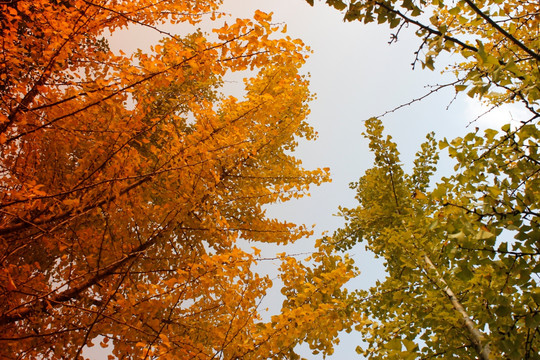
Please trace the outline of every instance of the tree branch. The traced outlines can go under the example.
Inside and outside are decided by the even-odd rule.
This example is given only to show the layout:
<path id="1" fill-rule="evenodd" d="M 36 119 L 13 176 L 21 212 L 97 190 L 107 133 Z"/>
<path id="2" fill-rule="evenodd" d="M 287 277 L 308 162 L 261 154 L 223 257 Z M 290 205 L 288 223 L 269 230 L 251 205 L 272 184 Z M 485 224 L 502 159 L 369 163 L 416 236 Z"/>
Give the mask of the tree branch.
<path id="1" fill-rule="evenodd" d="M 169 223 L 158 230 L 143 243 L 137 247 L 120 259 L 101 269 L 97 270 L 93 276 L 77 285 L 55 295 L 37 300 L 32 303 L 25 306 L 18 310 L 14 309 L 0 316 L 0 326 L 4 326 L 8 324 L 23 320 L 35 313 L 39 311 L 43 308 L 44 303 L 49 303 L 60 304 L 76 298 L 80 296 L 82 292 L 95 285 L 100 281 L 115 273 L 115 271 L 129 262 L 136 259 L 142 253 L 155 244 L 156 244 L 170 224 L 170 220 Z"/>
<path id="2" fill-rule="evenodd" d="M 424 255 L 424 260 L 429 269 L 433 271 L 437 277 L 437 279 L 443 286 L 441 290 L 443 290 L 450 300 L 455 310 L 460 314 L 469 333 L 471 339 L 481 360 L 491 360 L 489 344 L 485 344 L 485 336 L 476 327 L 474 323 L 468 315 L 466 311 L 452 290 L 440 274 L 435 266 L 427 255 Z"/>
<path id="3" fill-rule="evenodd" d="M 528 54 L 538 61 L 540 61 L 540 54 L 536 53 L 532 50 L 526 46 L 524 44 L 502 28 L 495 22 L 486 14 L 479 9 L 471 0 L 464 0 L 473 10 L 477 14 L 485 20 L 490 25 L 512 42 Z"/>
<path id="4" fill-rule="evenodd" d="M 418 21 L 416 21 L 390 6 L 380 1 L 376 1 L 375 4 L 383 8 L 388 11 L 397 15 L 407 22 L 413 24 L 430 33 L 442 37 L 446 40 L 454 43 L 459 45 L 464 49 L 470 50 L 476 52 L 479 50 L 475 47 L 465 43 L 458 39 L 444 34 L 437 30 L 423 24 Z"/>

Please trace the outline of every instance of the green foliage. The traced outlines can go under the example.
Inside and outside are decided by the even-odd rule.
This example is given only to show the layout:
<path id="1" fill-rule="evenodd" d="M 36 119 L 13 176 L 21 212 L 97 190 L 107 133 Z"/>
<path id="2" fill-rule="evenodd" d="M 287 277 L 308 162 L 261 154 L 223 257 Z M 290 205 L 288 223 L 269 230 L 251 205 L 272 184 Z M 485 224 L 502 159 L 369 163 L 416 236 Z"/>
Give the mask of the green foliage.
<path id="1" fill-rule="evenodd" d="M 358 242 L 364 242 L 367 249 L 385 260 L 387 278 L 366 292 L 357 291 L 359 310 L 372 320 L 357 327 L 369 345 L 362 353 L 369 358 L 377 359 L 438 358 L 475 358 L 480 353 L 475 344 L 475 330 L 482 348 L 489 349 L 491 355 L 481 358 L 539 359 L 540 291 L 538 285 L 540 249 L 539 211 L 540 191 L 538 142 L 540 134 L 536 125 L 528 124 L 514 130 L 505 125 L 502 131 L 488 130 L 483 134 L 472 133 L 451 142 L 441 141 L 440 146 L 447 149 L 456 163 L 456 174 L 444 179 L 430 190 L 428 185 L 429 177 L 434 171 L 438 154 L 434 151 L 435 141 L 431 133 L 418 155 L 411 175 L 403 172 L 396 145 L 389 137 L 383 138 L 381 120 L 371 119 L 366 124 L 366 136 L 375 155 L 375 165 L 355 185 L 359 207 L 340 210 L 347 221 L 346 226 L 336 232 L 332 240 L 337 248 L 348 249 Z M 473 321 L 473 331 L 464 326 L 467 317 Z M 455 294 L 457 303 L 452 302 L 449 293 Z"/>
<path id="2" fill-rule="evenodd" d="M 396 32 L 392 35 L 392 42 L 397 41 L 402 30 L 411 27 L 422 41 L 419 49 L 415 52 L 416 56 L 414 63 L 420 62 L 423 68 L 434 70 L 436 60 L 442 52 L 459 55 L 459 59 L 451 67 L 458 77 L 454 87 L 458 92 L 467 90 L 468 96 L 476 96 L 497 105 L 518 100 L 527 102 L 531 107 L 537 107 L 540 99 L 540 72 L 538 65 L 540 54 L 538 40 L 540 36 L 540 27 L 539 6 L 537 1 L 523 0 L 493 0 L 481 1 L 465 0 L 455 1 L 433 0 L 375 0 L 371 1 L 353 0 L 347 2 L 338 0 L 333 1 L 327 0 L 327 4 L 343 12 L 345 21 L 360 21 L 364 23 L 386 24 Z M 313 0 L 309 1 L 313 6 Z"/>
<path id="3" fill-rule="evenodd" d="M 326 3 L 342 11 L 346 21 L 386 24 L 395 31 L 391 41 L 397 41 L 402 30 L 412 28 L 421 41 L 413 62 L 434 71 L 436 61 L 443 52 L 452 54 L 450 68 L 456 75 L 455 90 L 496 106 L 520 101 L 531 114 L 516 126 L 504 125 L 501 130 L 488 129 L 484 133 L 472 132 L 461 138 L 440 141 L 439 147 L 446 150 L 456 164 L 454 174 L 431 186 L 429 180 L 436 171 L 437 145 L 431 133 L 417 154 L 412 173 L 408 174 L 403 170 L 396 144 L 389 137 L 383 138 L 383 124 L 375 118 L 366 122 L 366 137 L 375 156 L 375 164 L 352 187 L 356 190 L 357 208 L 339 209 L 347 224 L 327 240 L 340 250 L 348 250 L 361 241 L 377 257 L 383 258 L 388 277 L 369 290 L 356 292 L 358 310 L 368 317 L 357 326 L 368 346 L 357 351 L 372 359 L 398 359 L 421 358 L 540 359 L 540 345 L 540 228 L 540 160 L 538 150 L 540 135 L 538 126 L 540 98 L 540 3 L 527 0 L 460 0 L 456 1 L 434 0 L 351 0 Z"/>

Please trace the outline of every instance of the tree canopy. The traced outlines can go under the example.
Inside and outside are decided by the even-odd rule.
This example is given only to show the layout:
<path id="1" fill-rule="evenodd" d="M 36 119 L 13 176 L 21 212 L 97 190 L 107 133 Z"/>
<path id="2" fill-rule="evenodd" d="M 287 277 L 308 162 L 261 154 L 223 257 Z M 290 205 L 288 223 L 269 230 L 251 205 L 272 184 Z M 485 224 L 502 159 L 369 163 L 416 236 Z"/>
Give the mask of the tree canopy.
<path id="1" fill-rule="evenodd" d="M 265 206 L 307 195 L 310 187 L 329 180 L 328 169 L 305 169 L 294 155 L 299 140 L 313 140 L 317 133 L 308 125 L 309 79 L 300 72 L 309 51 L 301 40 L 288 37 L 284 25 L 273 23 L 271 15 L 257 10 L 251 19 L 224 20 L 219 1 L 91 0 L 23 0 L 0 2 L 0 353 L 2 359 L 78 359 L 87 356 L 86 349 L 98 343 L 110 359 L 298 359 L 297 344 L 307 343 L 314 353 L 331 354 L 341 331 L 357 330 L 368 345 L 356 351 L 371 359 L 462 358 L 538 359 L 540 351 L 539 229 L 540 5 L 534 0 L 391 0 L 357 1 L 325 0 L 349 21 L 376 22 L 396 29 L 390 41 L 398 41 L 401 33 L 412 27 L 420 40 L 417 50 L 412 50 L 413 64 L 434 70 L 444 53 L 450 54 L 455 90 L 494 105 L 521 103 L 530 115 L 496 130 L 474 131 L 455 139 L 438 141 L 429 133 L 410 171 L 400 162 L 398 147 L 378 119 L 367 120 L 365 134 L 375 158 L 374 165 L 353 185 L 358 206 L 339 209 L 347 224 L 332 235 L 321 239 L 307 260 L 279 254 L 283 301 L 280 312 L 263 320 L 261 302 L 273 282 L 254 270 L 261 251 L 245 249 L 248 242 L 287 244 L 311 234 L 307 227 L 267 217 Z M 369 290 L 347 290 L 346 282 L 359 274 L 346 252 L 359 243 L 385 261 L 386 277 Z M 143 26 L 164 36 L 149 50 L 127 54 L 111 51 L 106 36 L 133 25 Z M 245 74 L 243 97 L 224 96 L 224 81 L 231 71 Z M 454 173 L 434 182 L 441 149 L 455 161 Z M 161 29 L 163 23 L 193 25 L 193 32 L 176 34 Z M 194 29 L 204 23 L 212 33 Z"/>
<path id="2" fill-rule="evenodd" d="M 397 146 L 389 136 L 384 138 L 381 120 L 373 119 L 366 123 L 366 134 L 375 157 L 375 166 L 350 187 L 357 190 L 358 207 L 340 210 L 348 224 L 327 240 L 341 250 L 346 250 L 363 241 L 367 249 L 384 260 L 386 278 L 369 290 L 356 292 L 358 309 L 365 317 L 357 328 L 368 343 L 368 348 L 359 351 L 369 358 L 407 359 L 426 358 L 537 359 L 540 342 L 540 295 L 538 280 L 540 250 L 538 246 L 539 232 L 539 188 L 537 143 L 532 143 L 531 137 L 538 138 L 538 131 L 533 124 L 516 131 L 508 129 L 497 132 L 489 129 L 485 134 L 470 133 L 465 137 L 439 143 L 457 162 L 455 175 L 443 179 L 434 187 L 429 187 L 429 179 L 435 170 L 438 157 L 437 146 L 432 133 L 417 155 L 412 173 L 406 174 L 400 161 Z"/>
<path id="3" fill-rule="evenodd" d="M 252 271 L 258 255 L 240 249 L 236 241 L 288 243 L 311 233 L 306 227 L 266 217 L 264 205 L 306 195 L 309 187 L 328 180 L 327 169 L 306 170 L 292 154 L 300 138 L 311 140 L 316 134 L 305 121 L 311 96 L 307 78 L 299 72 L 308 52 L 302 41 L 281 34 L 284 25 L 273 25 L 270 15 L 257 10 L 252 19 L 220 20 L 219 1 L 191 1 L 42 0 L 1 2 L 0 128 L 0 357 L 7 359 L 82 358 L 85 349 L 99 342 L 110 358 L 210 359 L 264 358 L 294 356 L 294 346 L 302 340 L 329 350 L 337 332 L 331 328 L 352 320 L 332 321 L 343 316 L 329 294 L 309 304 L 295 298 L 303 294 L 291 291 L 286 308 L 267 323 L 261 320 L 259 305 L 272 281 Z M 160 32 L 164 38 L 149 51 L 127 54 L 111 52 L 105 35 L 135 24 Z M 227 72 L 253 70 L 245 80 L 245 97 L 237 98 L 220 93 Z M 204 19 L 214 25 L 212 33 L 171 34 L 159 29 L 162 22 L 198 24 Z M 349 279 L 351 264 L 336 258 L 332 278 L 325 279 L 330 293 Z M 300 271 L 303 265 L 283 257 L 284 280 Z M 318 322 L 331 325 L 328 332 L 315 338 L 307 331 Z M 289 333 L 290 320 L 306 318 L 294 333 Z M 317 257 L 332 259 L 323 250 Z"/>
<path id="4" fill-rule="evenodd" d="M 391 41 L 398 41 L 401 32 L 412 26 L 421 41 L 412 61 L 432 70 L 443 51 L 453 54 L 449 68 L 456 74 L 455 88 L 494 106 L 518 102 L 528 109 L 529 116 L 521 119 L 507 119 L 508 123 L 498 130 L 474 131 L 456 139 L 437 142 L 434 134 L 429 134 L 417 155 L 412 171 L 408 172 L 400 161 L 398 147 L 391 137 L 383 135 L 383 123 L 377 119 L 366 120 L 366 136 L 376 163 L 351 188 L 355 189 L 358 206 L 339 210 L 347 224 L 323 241 L 345 251 L 360 243 L 383 260 L 387 276 L 369 290 L 355 292 L 357 308 L 364 316 L 357 328 L 368 345 L 356 350 L 368 358 L 379 359 L 455 358 L 506 359 L 538 359 L 540 351 L 540 291 L 539 286 L 540 234 L 539 224 L 540 182 L 539 134 L 540 103 L 540 4 L 535 1 L 472 1 L 354 1 L 326 0 L 327 4 L 343 12 L 345 20 L 386 24 L 395 30 Z M 454 173 L 434 183 L 429 181 L 437 171 L 438 151 L 445 149 L 455 164 Z"/>
<path id="5" fill-rule="evenodd" d="M 385 24 L 395 31 L 390 42 L 398 41 L 401 32 L 411 28 L 421 40 L 419 47 L 414 53 L 413 67 L 419 61 L 423 67 L 433 70 L 435 62 L 442 53 L 458 55 L 449 66 L 456 75 L 455 87 L 457 91 L 467 90 L 468 95 L 484 98 L 496 105 L 517 101 L 523 102 L 533 109 L 538 110 L 540 74 L 538 67 L 540 56 L 538 41 L 540 22 L 538 15 L 539 6 L 537 1 L 521 0 L 504 1 L 500 0 L 462 0 L 458 1 L 432 0 L 405 0 L 401 1 L 393 0 L 357 1 L 326 0 L 327 4 L 343 12 L 345 21 Z M 313 6 L 314 0 L 306 0 Z"/>

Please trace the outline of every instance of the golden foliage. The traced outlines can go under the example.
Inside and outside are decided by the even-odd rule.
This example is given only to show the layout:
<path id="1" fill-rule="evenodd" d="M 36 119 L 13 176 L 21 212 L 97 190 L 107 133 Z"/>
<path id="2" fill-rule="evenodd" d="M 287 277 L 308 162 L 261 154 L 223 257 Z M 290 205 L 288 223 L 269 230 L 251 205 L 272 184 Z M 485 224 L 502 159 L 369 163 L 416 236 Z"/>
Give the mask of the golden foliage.
<path id="1" fill-rule="evenodd" d="M 163 22 L 195 24 L 205 16 L 215 19 L 219 1 L 36 0 L 1 3 L 0 118 L 0 337 L 2 358 L 79 358 L 84 348 L 99 340 L 117 358 L 264 358 L 293 346 L 299 341 L 277 325 L 279 336 L 270 333 L 258 314 L 258 304 L 272 282 L 250 270 L 255 258 L 237 247 L 236 240 L 287 243 L 310 233 L 305 227 L 266 218 L 263 205 L 305 195 L 309 186 L 327 180 L 327 170 L 306 171 L 292 155 L 298 137 L 312 139 L 315 134 L 305 121 L 310 94 L 307 81 L 298 71 L 307 53 L 302 41 L 274 35 L 281 28 L 272 24 L 270 15 L 257 11 L 252 19 L 240 19 L 215 29 L 215 42 L 200 31 L 186 36 L 168 34 L 151 52 L 128 56 L 111 52 L 103 35 L 136 23 L 155 29 Z M 255 75 L 245 81 L 246 95 L 242 100 L 221 95 L 222 78 L 228 71 L 255 70 Z M 281 339 L 280 347 L 268 346 L 274 337 Z"/>

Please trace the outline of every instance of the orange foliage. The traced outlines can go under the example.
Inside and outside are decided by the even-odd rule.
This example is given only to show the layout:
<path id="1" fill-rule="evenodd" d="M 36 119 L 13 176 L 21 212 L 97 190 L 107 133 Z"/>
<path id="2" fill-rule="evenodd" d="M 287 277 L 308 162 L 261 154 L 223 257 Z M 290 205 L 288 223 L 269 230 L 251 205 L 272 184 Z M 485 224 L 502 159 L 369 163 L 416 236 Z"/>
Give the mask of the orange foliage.
<path id="1" fill-rule="evenodd" d="M 306 79 L 298 73 L 306 51 L 301 41 L 271 35 L 279 29 L 267 14 L 257 11 L 252 20 L 239 20 L 214 30 L 218 40 L 210 42 L 201 31 L 185 36 L 168 35 L 150 52 L 126 56 L 111 53 L 102 35 L 137 23 L 155 29 L 162 21 L 198 23 L 206 14 L 215 19 L 218 1 L 23 0 L 1 4 L 0 97 L 0 356 L 4 358 L 76 358 L 96 339 L 116 357 L 198 358 L 262 358 L 282 351 L 267 344 L 278 335 L 260 322 L 257 306 L 271 281 L 252 272 L 253 257 L 234 246 L 237 238 L 253 241 L 288 243 L 309 233 L 304 227 L 266 218 L 263 205 L 304 195 L 310 184 L 318 184 L 328 178 L 325 170 L 306 171 L 292 155 L 298 137 L 313 138 L 314 133 L 305 122 L 310 98 Z M 256 75 L 246 81 L 246 98 L 223 97 L 218 90 L 227 71 L 256 70 Z M 281 348 L 294 346 L 298 339 L 283 340 L 286 328 L 281 326 Z"/>

